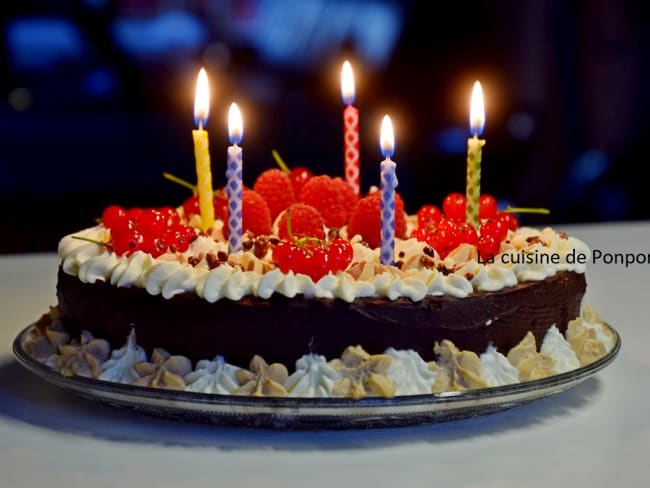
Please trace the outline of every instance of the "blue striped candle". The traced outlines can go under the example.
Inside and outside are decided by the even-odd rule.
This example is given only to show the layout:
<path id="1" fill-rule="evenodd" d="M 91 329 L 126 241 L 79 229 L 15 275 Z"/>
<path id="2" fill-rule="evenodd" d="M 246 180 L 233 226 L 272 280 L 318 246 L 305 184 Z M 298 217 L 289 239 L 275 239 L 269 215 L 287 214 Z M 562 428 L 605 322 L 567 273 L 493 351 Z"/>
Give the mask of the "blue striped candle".
<path id="1" fill-rule="evenodd" d="M 243 191 L 242 168 L 242 148 L 237 144 L 241 143 L 243 132 L 243 124 L 240 110 L 234 102 L 230 108 L 228 116 L 228 127 L 229 139 L 231 144 L 228 148 L 227 153 L 227 166 L 226 175 L 227 179 L 226 190 L 228 202 L 228 246 L 230 254 L 242 251 L 243 208 L 242 197 Z"/>
<path id="2" fill-rule="evenodd" d="M 385 159 L 380 163 L 381 175 L 381 182 L 380 186 L 381 196 L 381 237 L 380 260 L 383 265 L 394 265 L 395 241 L 395 189 L 398 184 L 397 178 L 395 173 L 396 164 L 390 159 L 394 152 L 395 143 L 392 123 L 388 115 L 385 115 L 382 122 L 380 137 L 380 145 L 382 154 Z"/>

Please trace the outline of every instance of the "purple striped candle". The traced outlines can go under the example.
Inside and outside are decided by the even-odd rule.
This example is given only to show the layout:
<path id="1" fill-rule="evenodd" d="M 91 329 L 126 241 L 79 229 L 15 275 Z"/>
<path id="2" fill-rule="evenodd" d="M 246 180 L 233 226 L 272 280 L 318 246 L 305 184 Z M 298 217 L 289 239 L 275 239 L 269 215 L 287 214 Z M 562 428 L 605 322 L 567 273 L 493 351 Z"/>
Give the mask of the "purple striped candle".
<path id="1" fill-rule="evenodd" d="M 230 254 L 242 251 L 243 207 L 242 197 L 243 193 L 242 166 L 242 148 L 237 145 L 241 142 L 243 134 L 243 124 L 240 110 L 234 102 L 230 108 L 228 116 L 228 132 L 231 145 L 227 151 L 227 166 L 226 175 L 227 179 L 226 190 L 228 202 L 228 242 L 229 252 Z"/>
<path id="2" fill-rule="evenodd" d="M 394 152 L 395 141 L 391 119 L 385 114 L 382 123 L 380 137 L 380 145 L 382 154 L 385 159 L 380 163 L 381 175 L 381 182 L 380 186 L 381 196 L 381 229 L 380 227 L 381 237 L 380 260 L 383 265 L 394 265 L 395 241 L 395 189 L 398 183 L 395 171 L 397 165 L 390 159 Z"/>

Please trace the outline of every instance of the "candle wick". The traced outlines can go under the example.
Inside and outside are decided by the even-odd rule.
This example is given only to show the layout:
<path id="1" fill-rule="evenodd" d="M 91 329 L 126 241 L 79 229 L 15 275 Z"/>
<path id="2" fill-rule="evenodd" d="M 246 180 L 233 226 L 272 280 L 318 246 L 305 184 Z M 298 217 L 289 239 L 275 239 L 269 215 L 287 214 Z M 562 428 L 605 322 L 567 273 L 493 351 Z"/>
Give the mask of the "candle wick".
<path id="1" fill-rule="evenodd" d="M 201 118 L 198 123 L 198 129 L 199 131 L 203 130 L 203 122 Z"/>

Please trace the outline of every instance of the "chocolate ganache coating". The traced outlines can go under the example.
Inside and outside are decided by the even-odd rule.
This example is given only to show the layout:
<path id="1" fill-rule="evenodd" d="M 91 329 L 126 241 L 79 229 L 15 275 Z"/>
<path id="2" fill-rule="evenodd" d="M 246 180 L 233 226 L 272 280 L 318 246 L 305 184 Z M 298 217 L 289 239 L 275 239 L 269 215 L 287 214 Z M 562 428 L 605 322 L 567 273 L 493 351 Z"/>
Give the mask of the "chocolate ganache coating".
<path id="1" fill-rule="evenodd" d="M 119 288 L 103 282 L 85 283 L 59 268 L 57 294 L 64 325 L 74 334 L 87 330 L 118 348 L 124 344 L 132 328 L 136 331 L 137 342 L 150 354 L 155 346 L 197 361 L 221 355 L 232 364 L 246 367 L 254 354 L 260 355 L 268 362 L 280 362 L 291 368 L 303 354 L 313 352 L 331 359 L 338 357 L 348 345 L 360 345 L 370 353 L 382 353 L 389 347 L 415 350 L 426 360 L 434 359 L 433 348 L 436 341 L 450 339 L 460 348 L 482 353 L 490 342 L 505 354 L 531 330 L 539 344 L 548 328 L 554 324 L 564 333 L 569 321 L 578 316 L 586 285 L 584 274 L 564 271 L 541 281 L 526 282 L 495 292 L 476 292 L 465 298 L 445 296 L 429 296 L 417 303 L 403 297 L 393 301 L 383 298 L 359 298 L 350 303 L 337 299 L 306 298 L 302 296 L 290 298 L 275 294 L 269 300 L 248 296 L 236 302 L 225 298 L 213 303 L 187 292 L 167 299 L 140 288 Z"/>

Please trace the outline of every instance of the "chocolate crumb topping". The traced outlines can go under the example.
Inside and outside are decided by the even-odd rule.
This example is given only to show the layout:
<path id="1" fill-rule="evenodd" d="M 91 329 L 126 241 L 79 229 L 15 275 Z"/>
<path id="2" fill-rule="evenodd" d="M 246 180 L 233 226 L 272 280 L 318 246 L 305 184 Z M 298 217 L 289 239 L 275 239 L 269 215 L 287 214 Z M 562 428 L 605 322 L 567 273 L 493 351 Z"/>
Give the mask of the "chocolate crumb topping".
<path id="1" fill-rule="evenodd" d="M 420 257 L 420 264 L 424 267 L 428 269 L 432 269 L 435 267 L 435 263 L 432 257 L 431 257 L 424 255 Z"/>
<path id="2" fill-rule="evenodd" d="M 435 252 L 433 248 L 428 246 L 425 246 L 423 249 L 423 253 L 428 256 L 432 258 L 435 257 Z"/>
<path id="3" fill-rule="evenodd" d="M 328 236 L 327 236 L 329 241 L 340 238 L 340 233 L 338 228 L 330 228 L 328 231 Z"/>
<path id="4" fill-rule="evenodd" d="M 531 236 L 526 239 L 526 242 L 530 244 L 543 244 L 545 243 L 541 240 L 540 236 Z"/>
<path id="5" fill-rule="evenodd" d="M 220 263 L 218 257 L 211 253 L 207 253 L 205 257 L 209 269 L 213 269 L 217 267 Z"/>
<path id="6" fill-rule="evenodd" d="M 268 250 L 269 246 L 269 242 L 268 238 L 264 236 L 260 236 L 254 240 L 253 249 L 253 254 L 259 259 L 263 258 L 266 254 Z"/>

